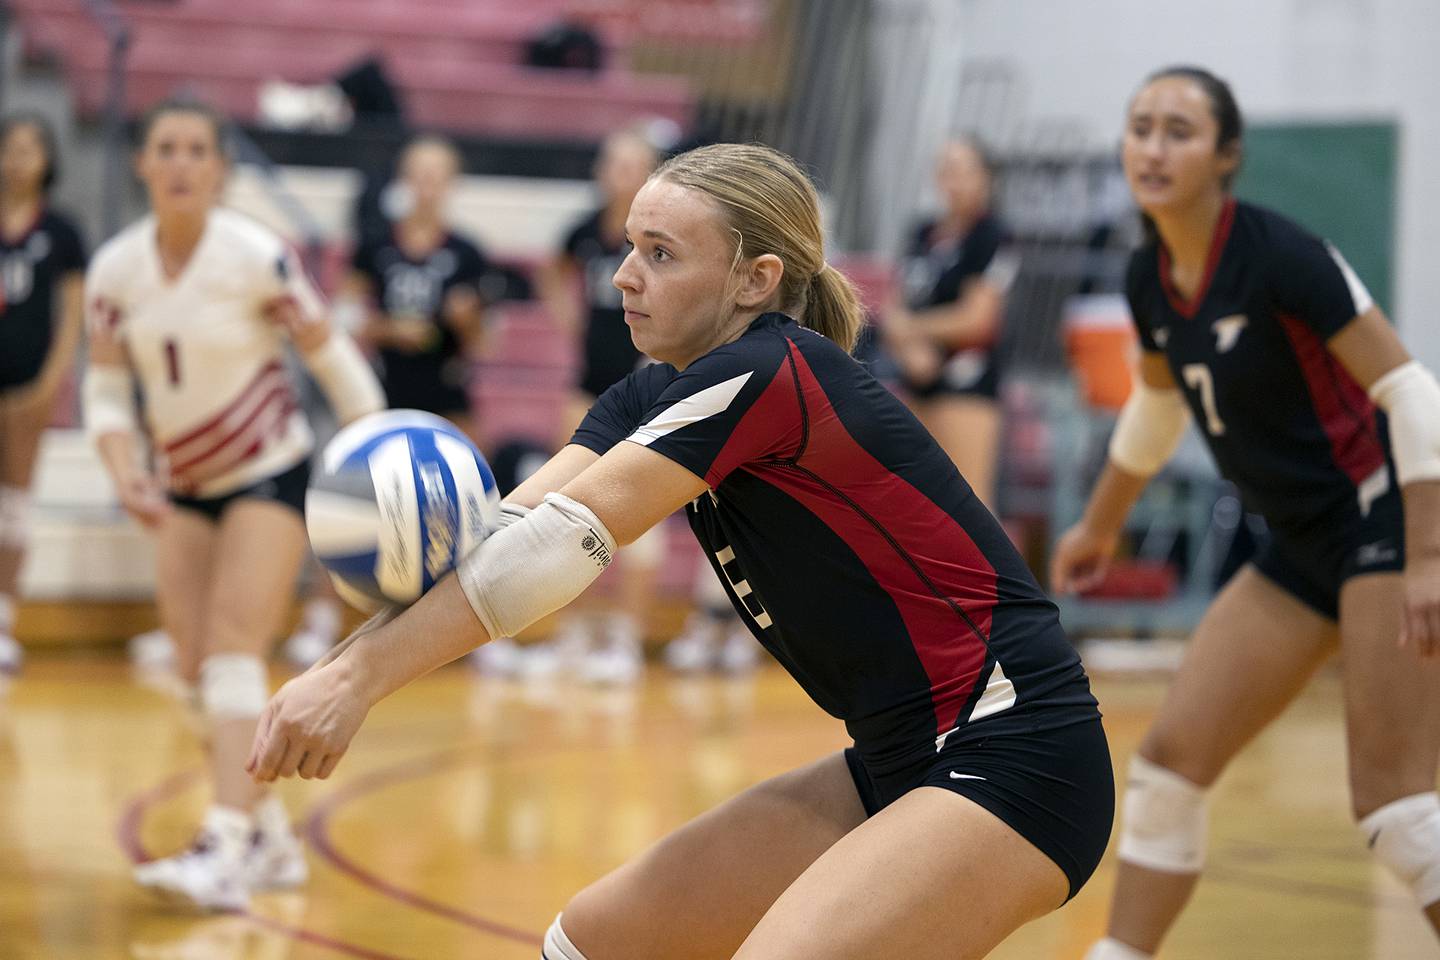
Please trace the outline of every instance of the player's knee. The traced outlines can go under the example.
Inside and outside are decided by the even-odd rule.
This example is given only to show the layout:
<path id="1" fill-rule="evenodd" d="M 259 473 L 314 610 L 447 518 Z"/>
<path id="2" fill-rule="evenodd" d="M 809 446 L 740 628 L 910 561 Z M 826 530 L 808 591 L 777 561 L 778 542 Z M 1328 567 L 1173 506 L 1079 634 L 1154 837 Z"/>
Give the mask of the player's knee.
<path id="1" fill-rule="evenodd" d="M 1371 749 L 1356 749 L 1353 745 L 1348 757 L 1348 762 L 1352 815 L 1357 821 L 1362 819 L 1399 797 L 1407 797 L 1430 790 L 1434 782 L 1434 767 L 1427 759 L 1395 749 L 1393 744 L 1388 742 Z"/>
<path id="2" fill-rule="evenodd" d="M 206 657 L 201 663 L 199 681 L 200 701 L 206 716 L 213 720 L 232 720 L 258 717 L 263 710 L 269 697 L 268 679 L 264 663 L 258 656 L 238 653 L 217 653 Z"/>
<path id="3" fill-rule="evenodd" d="M 563 913 L 557 916 L 545 935 L 542 948 L 542 960 L 591 960 L 585 954 L 581 953 L 568 936 L 562 925 L 562 920 L 566 915 Z"/>
<path id="4" fill-rule="evenodd" d="M 1440 796 L 1432 791 L 1408 796 L 1384 805 L 1359 821 L 1359 827 L 1373 854 L 1413 891 L 1418 902 L 1425 907 L 1440 901 Z"/>
<path id="5" fill-rule="evenodd" d="M 1207 790 L 1161 765 L 1137 755 L 1131 760 L 1124 800 L 1119 855 L 1122 860 L 1153 870 L 1174 873 L 1199 873 L 1204 863 L 1207 834 Z"/>

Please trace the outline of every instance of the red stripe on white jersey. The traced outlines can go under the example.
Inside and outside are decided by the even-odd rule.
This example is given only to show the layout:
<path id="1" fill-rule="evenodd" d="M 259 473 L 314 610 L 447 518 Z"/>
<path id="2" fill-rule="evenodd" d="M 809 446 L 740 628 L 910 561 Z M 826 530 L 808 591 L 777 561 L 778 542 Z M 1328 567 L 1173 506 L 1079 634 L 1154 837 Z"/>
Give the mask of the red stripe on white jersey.
<path id="1" fill-rule="evenodd" d="M 172 484 L 187 488 L 194 488 L 225 475 L 263 452 L 272 441 L 284 435 L 291 417 L 299 408 L 292 395 L 277 393 L 271 395 L 273 399 L 258 408 L 255 417 L 218 447 L 200 458 L 186 463 L 169 465 Z"/>
<path id="2" fill-rule="evenodd" d="M 289 381 L 280 361 L 276 359 L 265 364 L 245 387 L 241 389 L 233 401 L 220 411 L 199 425 L 165 442 L 164 452 L 172 461 L 192 456 L 193 452 L 182 451 L 182 448 L 193 443 L 212 444 L 217 437 L 234 431 L 236 425 L 252 416 L 254 405 L 275 389 L 278 383 L 289 389 Z"/>

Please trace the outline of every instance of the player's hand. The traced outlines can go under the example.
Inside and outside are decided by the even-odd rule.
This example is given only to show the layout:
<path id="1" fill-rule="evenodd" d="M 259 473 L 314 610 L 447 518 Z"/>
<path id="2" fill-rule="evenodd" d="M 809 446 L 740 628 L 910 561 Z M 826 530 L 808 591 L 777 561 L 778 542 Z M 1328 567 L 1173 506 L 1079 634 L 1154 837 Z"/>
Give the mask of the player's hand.
<path id="1" fill-rule="evenodd" d="M 142 526 L 152 529 L 158 527 L 171 507 L 163 488 L 156 477 L 148 471 L 135 470 L 116 478 L 115 484 L 117 493 L 124 509 Z"/>
<path id="2" fill-rule="evenodd" d="M 1097 586 L 1103 579 L 1118 546 L 1118 535 L 1101 533 L 1082 522 L 1069 529 L 1058 541 L 1051 558 L 1049 580 L 1051 592 L 1058 594 L 1081 593 Z"/>
<path id="3" fill-rule="evenodd" d="M 458 333 L 466 333 L 478 322 L 483 308 L 483 304 L 477 290 L 466 283 L 451 288 L 445 295 L 442 310 L 447 325 Z"/>
<path id="4" fill-rule="evenodd" d="M 258 783 L 270 782 L 283 777 L 326 779 L 344 755 L 372 705 L 366 698 L 357 694 L 343 662 L 331 662 L 297 676 L 281 687 L 262 712 L 245 769 Z"/>
<path id="5" fill-rule="evenodd" d="M 1399 642 L 1402 647 L 1413 647 L 1422 658 L 1440 658 L 1440 555 L 1433 553 L 1421 553 L 1407 558 L 1404 574 L 1404 604 Z"/>
<path id="6" fill-rule="evenodd" d="M 418 352 L 430 349 L 439 340 L 439 328 L 429 319 L 420 315 L 392 316 L 384 325 L 384 339 L 391 346 L 407 352 Z"/>
<path id="7" fill-rule="evenodd" d="M 271 322 L 285 329 L 291 340 L 302 353 L 308 353 L 322 346 L 330 338 L 331 328 L 328 318 L 323 314 L 316 314 L 305 311 L 293 297 L 283 296 L 270 301 L 265 307 L 265 317 Z"/>

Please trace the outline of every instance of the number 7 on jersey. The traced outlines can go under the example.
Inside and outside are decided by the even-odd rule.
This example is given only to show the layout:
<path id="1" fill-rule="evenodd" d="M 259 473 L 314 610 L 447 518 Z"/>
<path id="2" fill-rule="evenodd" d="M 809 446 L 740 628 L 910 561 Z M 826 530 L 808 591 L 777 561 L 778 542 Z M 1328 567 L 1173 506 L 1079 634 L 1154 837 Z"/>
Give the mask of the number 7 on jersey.
<path id="1" fill-rule="evenodd" d="M 1212 373 L 1204 363 L 1190 363 L 1182 366 L 1182 374 L 1186 385 L 1198 392 L 1206 417 L 1206 429 L 1213 436 L 1223 436 L 1226 429 L 1223 421 L 1220 417 L 1216 405 Z"/>

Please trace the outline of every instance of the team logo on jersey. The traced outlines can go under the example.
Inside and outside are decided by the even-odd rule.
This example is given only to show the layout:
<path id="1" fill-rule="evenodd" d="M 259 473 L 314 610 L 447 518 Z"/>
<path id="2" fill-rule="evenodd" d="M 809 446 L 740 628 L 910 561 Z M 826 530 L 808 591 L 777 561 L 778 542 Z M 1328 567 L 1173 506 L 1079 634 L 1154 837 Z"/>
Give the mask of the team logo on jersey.
<path id="1" fill-rule="evenodd" d="M 1211 326 L 1217 337 L 1217 353 L 1227 353 L 1233 348 L 1240 334 L 1248 324 L 1248 319 L 1243 315 L 1231 315 L 1215 321 Z"/>

